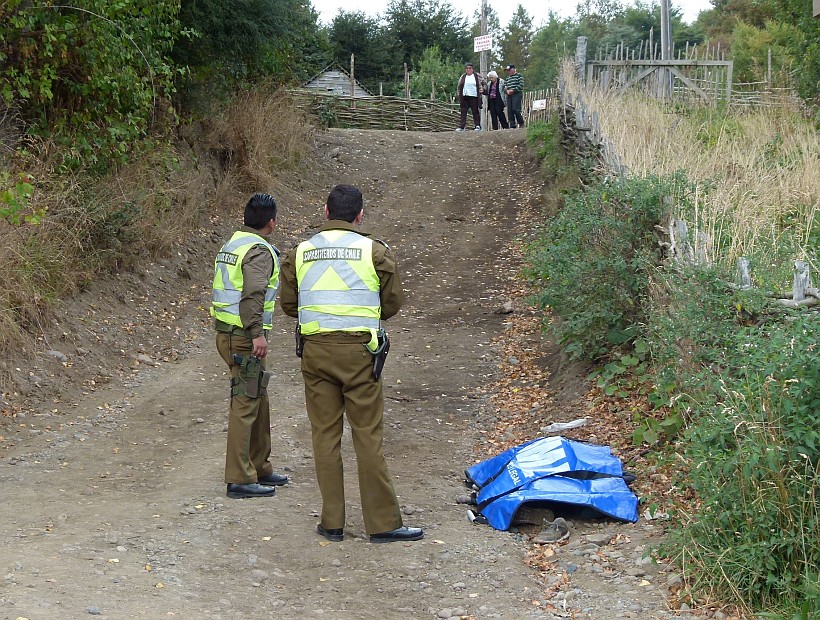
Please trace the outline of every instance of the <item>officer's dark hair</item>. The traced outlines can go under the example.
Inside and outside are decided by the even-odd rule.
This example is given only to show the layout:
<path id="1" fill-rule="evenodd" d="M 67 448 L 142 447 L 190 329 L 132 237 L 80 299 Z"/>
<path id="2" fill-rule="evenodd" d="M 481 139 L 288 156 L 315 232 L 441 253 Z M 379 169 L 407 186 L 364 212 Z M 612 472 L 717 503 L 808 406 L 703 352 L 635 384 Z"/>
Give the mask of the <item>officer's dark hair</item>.
<path id="1" fill-rule="evenodd" d="M 327 199 L 326 203 L 330 219 L 342 220 L 350 223 L 354 221 L 363 208 L 363 196 L 358 187 L 351 185 L 343 184 L 339 184 L 332 189 Z"/>
<path id="2" fill-rule="evenodd" d="M 255 193 L 249 200 L 245 206 L 244 213 L 244 225 L 257 230 L 264 228 L 267 223 L 272 219 L 276 220 L 277 212 L 277 205 L 273 196 L 263 193 Z"/>

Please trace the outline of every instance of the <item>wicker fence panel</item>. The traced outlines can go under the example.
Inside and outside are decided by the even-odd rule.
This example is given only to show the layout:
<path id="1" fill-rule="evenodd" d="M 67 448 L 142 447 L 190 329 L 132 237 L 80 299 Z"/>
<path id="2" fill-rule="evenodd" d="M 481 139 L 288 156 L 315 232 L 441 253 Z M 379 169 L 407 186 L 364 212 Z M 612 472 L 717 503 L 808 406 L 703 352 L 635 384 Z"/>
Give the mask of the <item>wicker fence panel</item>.
<path id="1" fill-rule="evenodd" d="M 320 122 L 328 126 L 344 128 L 421 131 L 441 132 L 454 130 L 459 125 L 459 105 L 455 103 L 446 103 L 435 101 L 384 96 L 374 97 L 354 97 L 333 95 L 301 89 L 293 92 L 295 102 L 299 108 L 318 118 Z M 522 113 L 527 123 L 546 119 L 558 109 L 559 98 L 556 90 L 525 91 L 522 101 Z M 545 101 L 545 109 L 533 110 L 534 101 Z"/>
<path id="2" fill-rule="evenodd" d="M 301 90 L 294 92 L 294 98 L 298 106 L 307 112 L 318 117 L 321 122 L 329 126 L 345 128 L 422 131 L 451 131 L 459 125 L 459 105 L 433 101 L 382 96 L 378 97 L 363 97 L 335 96 Z"/>

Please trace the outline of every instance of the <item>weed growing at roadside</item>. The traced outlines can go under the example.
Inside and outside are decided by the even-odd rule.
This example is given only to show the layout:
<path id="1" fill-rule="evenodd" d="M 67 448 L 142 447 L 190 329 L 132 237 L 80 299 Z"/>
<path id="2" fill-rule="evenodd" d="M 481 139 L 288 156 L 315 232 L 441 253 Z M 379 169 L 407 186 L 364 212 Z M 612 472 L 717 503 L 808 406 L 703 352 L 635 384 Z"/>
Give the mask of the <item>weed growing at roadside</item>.
<path id="1" fill-rule="evenodd" d="M 799 609 L 808 602 L 808 609 L 817 610 L 820 603 L 817 568 L 820 563 L 820 510 L 818 506 L 818 476 L 820 469 L 820 369 L 816 337 L 820 330 L 820 317 L 813 313 L 795 316 L 784 315 L 763 325 L 738 329 L 726 338 L 723 363 L 732 370 L 725 380 L 714 378 L 720 385 L 711 402 L 699 404 L 693 409 L 694 421 L 685 434 L 685 457 L 694 466 L 689 482 L 702 502 L 697 514 L 683 509 L 683 528 L 673 534 L 671 548 L 683 564 L 696 567 L 694 589 L 720 597 L 743 601 L 753 610 Z"/>
<path id="2" fill-rule="evenodd" d="M 637 326 L 646 321 L 643 300 L 651 280 L 651 273 L 660 260 L 658 241 L 655 228 L 667 214 L 671 200 L 684 200 L 685 180 L 682 176 L 669 179 L 632 179 L 604 182 L 567 195 L 565 207 L 545 224 L 538 239 L 527 250 L 525 276 L 537 282 L 538 293 L 534 301 L 542 308 L 549 308 L 556 321 L 552 328 L 565 352 L 576 358 L 600 359 L 612 348 L 634 339 L 639 333 Z"/>

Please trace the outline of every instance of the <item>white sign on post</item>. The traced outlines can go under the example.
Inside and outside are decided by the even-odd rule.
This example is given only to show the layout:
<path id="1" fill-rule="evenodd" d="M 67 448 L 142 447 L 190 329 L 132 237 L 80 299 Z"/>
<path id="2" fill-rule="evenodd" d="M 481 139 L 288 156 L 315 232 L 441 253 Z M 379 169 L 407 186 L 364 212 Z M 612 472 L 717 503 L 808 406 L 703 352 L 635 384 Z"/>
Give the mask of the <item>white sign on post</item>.
<path id="1" fill-rule="evenodd" d="M 492 35 L 482 35 L 474 38 L 474 53 L 486 50 L 491 50 L 492 46 Z"/>
<path id="2" fill-rule="evenodd" d="M 546 106 L 547 102 L 546 98 L 541 100 L 532 100 L 532 111 L 546 110 L 547 104 Z"/>

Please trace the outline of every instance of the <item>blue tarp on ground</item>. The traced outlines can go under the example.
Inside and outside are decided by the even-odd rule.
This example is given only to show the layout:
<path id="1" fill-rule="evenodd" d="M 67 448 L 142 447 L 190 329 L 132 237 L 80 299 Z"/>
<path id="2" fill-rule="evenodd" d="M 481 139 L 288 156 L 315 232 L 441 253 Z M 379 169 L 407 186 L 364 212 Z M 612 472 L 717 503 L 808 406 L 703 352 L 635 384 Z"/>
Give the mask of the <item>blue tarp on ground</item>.
<path id="1" fill-rule="evenodd" d="M 638 518 L 637 509 L 638 499 L 629 489 L 624 480 L 621 461 L 613 455 L 608 447 L 568 440 L 561 437 L 537 438 L 468 468 L 465 473 L 468 480 L 478 488 L 477 501 L 480 512 L 495 529 L 508 530 L 516 511 L 526 502 L 556 502 L 592 508 L 605 515 L 621 520 L 635 522 Z"/>

